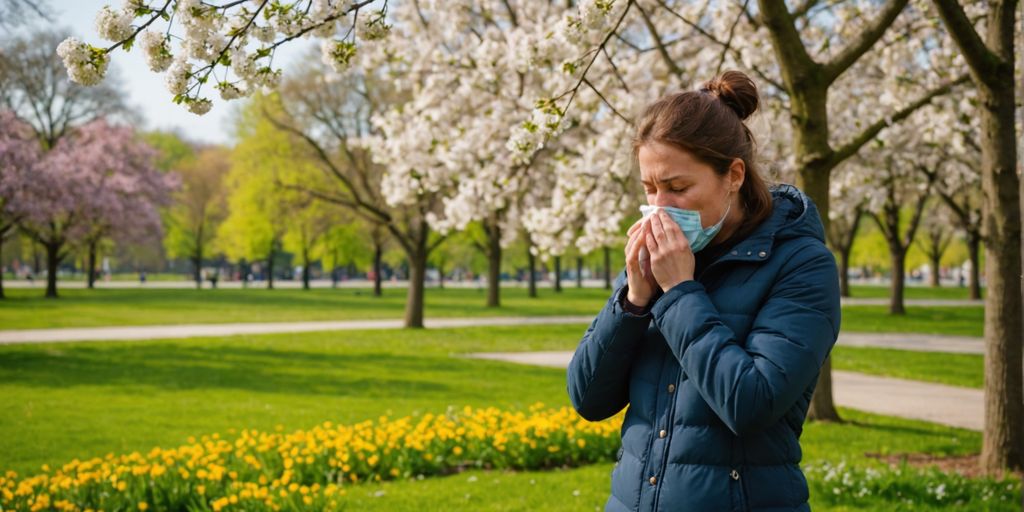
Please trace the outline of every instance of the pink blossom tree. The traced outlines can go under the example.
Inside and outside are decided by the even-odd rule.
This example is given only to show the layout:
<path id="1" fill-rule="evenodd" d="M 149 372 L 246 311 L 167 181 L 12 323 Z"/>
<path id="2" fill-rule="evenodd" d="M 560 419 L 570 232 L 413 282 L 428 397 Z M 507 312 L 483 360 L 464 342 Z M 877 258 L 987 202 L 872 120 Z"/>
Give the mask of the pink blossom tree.
<path id="1" fill-rule="evenodd" d="M 81 127 L 59 141 L 57 145 L 43 157 L 26 187 L 28 199 L 32 205 L 21 222 L 22 229 L 46 249 L 48 271 L 46 297 L 57 298 L 56 277 L 58 266 L 73 248 L 85 246 L 89 249 L 90 285 L 94 279 L 96 244 L 105 237 L 126 240 L 147 236 L 161 236 L 161 224 L 157 206 L 166 203 L 175 181 L 173 175 L 160 174 L 152 164 L 156 152 L 137 139 L 132 128 L 111 125 L 104 120 L 97 120 Z"/>
<path id="2" fill-rule="evenodd" d="M 27 200 L 25 190 L 31 171 L 40 159 L 40 146 L 30 126 L 21 120 L 12 111 L 0 111 L 0 255 L 2 255 L 3 241 L 14 229 L 25 213 L 30 204 Z M 4 298 L 2 271 L 0 271 L 0 298 Z"/>

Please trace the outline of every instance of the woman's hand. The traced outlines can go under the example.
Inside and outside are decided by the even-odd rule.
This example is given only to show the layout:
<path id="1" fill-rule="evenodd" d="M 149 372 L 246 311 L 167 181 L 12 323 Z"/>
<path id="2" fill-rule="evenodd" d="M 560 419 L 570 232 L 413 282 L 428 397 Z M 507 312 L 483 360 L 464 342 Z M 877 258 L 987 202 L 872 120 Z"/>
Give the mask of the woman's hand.
<path id="1" fill-rule="evenodd" d="M 632 225 L 627 233 L 629 239 L 625 248 L 626 266 L 628 289 L 626 298 L 631 304 L 642 307 L 647 306 L 654 294 L 657 284 L 651 271 L 649 259 L 640 260 L 640 250 L 645 247 L 644 238 L 649 231 L 647 219 L 641 219 Z"/>
<path id="2" fill-rule="evenodd" d="M 645 233 L 645 245 L 651 256 L 651 271 L 658 285 L 663 291 L 667 291 L 682 282 L 692 280 L 694 276 L 695 258 L 687 240 L 677 225 L 664 211 L 659 209 L 656 213 L 650 216 L 650 221 Z"/>

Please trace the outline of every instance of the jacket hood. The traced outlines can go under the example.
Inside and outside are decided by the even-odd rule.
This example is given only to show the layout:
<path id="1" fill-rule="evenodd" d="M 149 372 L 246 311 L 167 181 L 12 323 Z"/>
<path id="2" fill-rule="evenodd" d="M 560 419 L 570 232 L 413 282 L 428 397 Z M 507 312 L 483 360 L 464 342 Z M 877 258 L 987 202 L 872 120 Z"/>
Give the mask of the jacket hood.
<path id="1" fill-rule="evenodd" d="M 773 204 L 773 213 L 744 240 L 738 243 L 727 257 L 736 260 L 763 261 L 770 256 L 777 241 L 805 237 L 810 237 L 825 243 L 824 229 L 819 217 L 818 211 L 812 200 L 805 194 L 794 186 L 786 184 L 781 184 L 770 188 Z"/>
<path id="2" fill-rule="evenodd" d="M 771 193 L 773 201 L 773 215 L 765 221 L 761 227 L 755 231 L 755 235 L 760 234 L 763 230 L 769 232 L 777 239 L 795 238 L 805 236 L 809 236 L 825 242 L 824 229 L 816 206 L 808 196 L 792 185 L 782 184 L 772 188 Z"/>

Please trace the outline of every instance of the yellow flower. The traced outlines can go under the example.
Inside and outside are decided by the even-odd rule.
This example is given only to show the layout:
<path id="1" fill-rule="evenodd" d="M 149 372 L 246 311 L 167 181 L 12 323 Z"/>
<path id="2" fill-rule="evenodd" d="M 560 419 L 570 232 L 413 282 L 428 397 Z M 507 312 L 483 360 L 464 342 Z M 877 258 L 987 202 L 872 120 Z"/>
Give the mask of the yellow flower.
<path id="1" fill-rule="evenodd" d="M 149 506 L 146 502 L 139 502 L 138 504 L 138 508 L 140 511 L 144 511 L 148 510 Z"/>

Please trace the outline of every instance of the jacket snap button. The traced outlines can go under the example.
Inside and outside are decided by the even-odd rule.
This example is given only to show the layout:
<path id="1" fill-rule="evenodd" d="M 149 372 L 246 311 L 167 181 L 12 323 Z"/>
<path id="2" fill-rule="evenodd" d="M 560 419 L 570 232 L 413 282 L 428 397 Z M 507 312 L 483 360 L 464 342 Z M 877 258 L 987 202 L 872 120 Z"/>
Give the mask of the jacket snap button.
<path id="1" fill-rule="evenodd" d="M 675 385 L 673 384 L 669 384 L 667 388 L 668 393 L 673 393 L 675 389 Z"/>
<path id="2" fill-rule="evenodd" d="M 746 255 L 748 255 L 748 256 L 752 254 L 752 252 L 751 251 L 747 251 Z"/>
<path id="3" fill-rule="evenodd" d="M 758 253 L 758 256 L 762 258 L 766 257 L 767 253 L 764 251 L 762 251 Z"/>
<path id="4" fill-rule="evenodd" d="M 664 430 L 660 430 L 659 435 L 660 438 L 665 438 L 667 435 L 667 431 L 663 429 Z"/>
<path id="5" fill-rule="evenodd" d="M 650 477 L 649 481 L 651 485 L 655 485 L 657 483 L 657 479 L 655 476 L 651 476 L 653 477 Z"/>
<path id="6" fill-rule="evenodd" d="M 740 476 L 738 472 L 734 469 L 730 472 L 730 477 L 734 480 L 739 480 Z"/>

